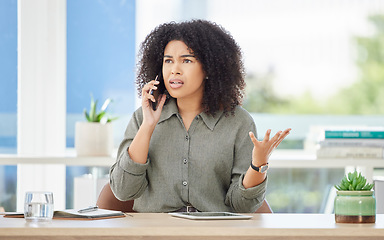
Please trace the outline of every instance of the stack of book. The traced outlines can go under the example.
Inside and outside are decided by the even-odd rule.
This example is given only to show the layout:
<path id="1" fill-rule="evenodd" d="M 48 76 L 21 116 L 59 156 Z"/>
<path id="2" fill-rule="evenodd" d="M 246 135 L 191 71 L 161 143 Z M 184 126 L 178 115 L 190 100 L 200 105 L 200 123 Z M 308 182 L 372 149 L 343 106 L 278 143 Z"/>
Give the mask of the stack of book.
<path id="1" fill-rule="evenodd" d="M 357 158 L 362 159 L 366 158 L 377 159 L 384 159 L 384 128 L 362 128 L 360 129 L 330 129 L 324 131 L 324 136 L 323 140 L 319 141 L 319 146 L 317 150 L 317 158 Z"/>

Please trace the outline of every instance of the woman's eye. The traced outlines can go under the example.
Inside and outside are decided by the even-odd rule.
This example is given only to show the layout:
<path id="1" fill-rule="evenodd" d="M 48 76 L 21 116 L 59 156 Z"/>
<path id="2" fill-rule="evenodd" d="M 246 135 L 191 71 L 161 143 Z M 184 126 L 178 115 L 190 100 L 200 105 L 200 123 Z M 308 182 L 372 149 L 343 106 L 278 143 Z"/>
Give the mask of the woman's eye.
<path id="1" fill-rule="evenodd" d="M 164 63 L 172 63 L 172 60 L 170 59 L 166 59 L 165 58 Z"/>
<path id="2" fill-rule="evenodd" d="M 192 61 L 188 59 L 185 59 L 184 62 L 187 63 L 191 63 Z"/>

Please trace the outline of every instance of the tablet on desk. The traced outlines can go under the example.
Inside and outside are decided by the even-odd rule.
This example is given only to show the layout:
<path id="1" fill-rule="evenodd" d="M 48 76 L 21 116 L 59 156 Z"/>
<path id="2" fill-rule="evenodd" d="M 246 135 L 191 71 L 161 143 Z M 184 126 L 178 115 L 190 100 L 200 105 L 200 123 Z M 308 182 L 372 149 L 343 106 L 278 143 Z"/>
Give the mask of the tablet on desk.
<path id="1" fill-rule="evenodd" d="M 253 217 L 251 216 L 234 213 L 226 212 L 173 212 L 168 214 L 172 215 L 171 216 L 189 219 L 198 220 L 224 220 L 229 219 L 227 220 L 242 219 L 249 219 Z"/>

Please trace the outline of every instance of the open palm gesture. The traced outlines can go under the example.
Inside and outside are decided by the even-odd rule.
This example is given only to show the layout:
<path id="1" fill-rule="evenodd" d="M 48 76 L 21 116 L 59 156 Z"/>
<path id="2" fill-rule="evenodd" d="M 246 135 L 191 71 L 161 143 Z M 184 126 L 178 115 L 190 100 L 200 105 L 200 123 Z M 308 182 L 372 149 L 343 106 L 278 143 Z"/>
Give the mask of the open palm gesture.
<path id="1" fill-rule="evenodd" d="M 258 141 L 255 136 L 254 133 L 250 132 L 249 134 L 254 146 L 252 153 L 252 158 L 253 164 L 259 166 L 267 163 L 269 158 L 273 151 L 284 139 L 290 132 L 292 130 L 289 128 L 283 131 L 279 131 L 271 138 L 270 139 L 271 129 L 267 130 L 267 131 L 263 140 L 262 141 Z"/>

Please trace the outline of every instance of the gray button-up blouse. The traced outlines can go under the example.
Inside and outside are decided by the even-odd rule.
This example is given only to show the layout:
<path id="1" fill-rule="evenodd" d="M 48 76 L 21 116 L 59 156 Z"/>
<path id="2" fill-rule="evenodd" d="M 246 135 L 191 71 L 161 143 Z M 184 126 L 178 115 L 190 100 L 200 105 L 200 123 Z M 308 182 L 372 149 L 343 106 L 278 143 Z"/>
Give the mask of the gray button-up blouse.
<path id="1" fill-rule="evenodd" d="M 171 99 L 164 107 L 159 121 L 151 137 L 148 158 L 145 164 L 136 163 L 129 156 L 127 151 L 143 120 L 141 107 L 134 114 L 127 127 L 124 138 L 118 150 L 117 160 L 110 170 L 110 185 L 116 197 L 121 200 L 135 199 L 134 204 L 134 210 L 141 212 L 170 212 L 175 211 L 187 205 L 191 205 L 201 211 L 254 212 L 263 202 L 265 195 L 267 180 L 257 186 L 245 189 L 242 182 L 245 173 L 249 167 L 252 157 L 253 144 L 248 134 L 251 130 L 256 134 L 255 124 L 249 113 L 240 106 L 236 107 L 234 115 L 230 114 L 226 116 L 223 112 L 218 112 L 213 116 L 202 112 L 193 120 L 188 131 L 186 131 L 175 100 Z"/>

